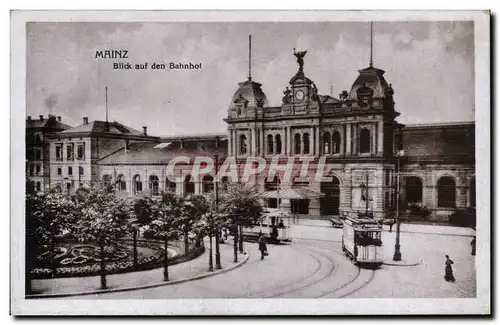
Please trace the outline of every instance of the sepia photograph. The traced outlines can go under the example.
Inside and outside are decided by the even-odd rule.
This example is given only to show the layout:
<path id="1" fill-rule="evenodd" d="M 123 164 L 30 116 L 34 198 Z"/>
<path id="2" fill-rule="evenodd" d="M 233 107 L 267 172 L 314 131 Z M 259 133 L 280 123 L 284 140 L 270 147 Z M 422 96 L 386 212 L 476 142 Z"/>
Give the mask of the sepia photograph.
<path id="1" fill-rule="evenodd" d="M 320 11 L 258 12 L 98 12 L 18 11 L 12 13 L 12 138 L 25 139 L 25 143 L 12 148 L 11 302 L 12 314 L 213 315 L 490 314 L 490 94 L 489 11 L 445 12 L 334 12 Z"/>

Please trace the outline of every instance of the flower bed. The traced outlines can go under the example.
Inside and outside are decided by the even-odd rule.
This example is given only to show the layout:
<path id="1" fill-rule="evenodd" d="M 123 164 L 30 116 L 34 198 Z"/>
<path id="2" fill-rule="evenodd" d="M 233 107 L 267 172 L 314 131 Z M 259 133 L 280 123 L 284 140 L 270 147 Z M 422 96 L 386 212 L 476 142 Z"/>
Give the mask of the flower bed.
<path id="1" fill-rule="evenodd" d="M 154 254 L 139 256 L 136 268 L 130 254 L 126 260 L 116 260 L 106 261 L 105 266 L 106 274 L 114 274 L 154 269 L 163 266 L 163 257 L 164 255 L 163 242 L 152 240 L 138 240 L 136 246 L 155 250 Z M 55 275 L 53 276 L 51 267 L 41 267 L 32 269 L 30 273 L 33 279 L 39 279 L 57 277 L 72 277 L 95 276 L 99 275 L 101 271 L 99 260 L 93 263 L 86 262 L 85 265 L 78 265 L 57 267 Z M 181 247 L 181 243 L 173 242 L 168 244 L 170 249 L 176 248 L 177 254 L 169 258 L 169 266 L 187 261 L 197 257 L 204 252 L 204 247 L 190 247 L 188 254 L 178 253 L 185 251 Z M 126 239 L 122 241 L 126 243 L 131 243 L 131 240 Z M 81 260 L 77 260 L 77 264 Z"/>

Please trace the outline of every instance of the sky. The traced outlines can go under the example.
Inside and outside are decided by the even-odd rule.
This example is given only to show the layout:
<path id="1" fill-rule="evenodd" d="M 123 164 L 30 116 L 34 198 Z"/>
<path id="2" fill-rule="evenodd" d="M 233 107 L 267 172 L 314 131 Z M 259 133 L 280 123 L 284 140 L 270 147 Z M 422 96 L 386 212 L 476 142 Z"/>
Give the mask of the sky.
<path id="1" fill-rule="evenodd" d="M 238 83 L 246 80 L 248 75 L 248 35 L 252 34 L 252 79 L 261 84 L 271 106 L 279 106 L 286 86 L 298 69 L 293 49 L 306 50 L 304 73 L 316 83 L 320 94 L 337 96 L 343 90 L 350 90 L 359 70 L 367 67 L 370 59 L 370 26 L 369 22 L 213 23 L 37 23 L 27 24 L 27 115 L 33 118 L 50 113 L 62 117 L 64 123 L 74 126 L 81 125 L 83 116 L 93 120 L 106 120 L 105 86 L 107 88 L 109 120 L 117 121 L 141 131 L 144 125 L 152 135 L 178 135 L 202 133 L 225 133 L 227 128 L 224 119 Z M 397 120 L 404 124 L 474 121 L 474 22 L 373 22 L 373 65 L 385 71 L 385 77 L 395 91 L 396 110 L 401 113 Z M 113 70 L 113 62 L 147 63 L 202 63 L 202 70 Z M 108 49 L 128 50 L 128 59 L 95 59 L 95 51 Z"/>

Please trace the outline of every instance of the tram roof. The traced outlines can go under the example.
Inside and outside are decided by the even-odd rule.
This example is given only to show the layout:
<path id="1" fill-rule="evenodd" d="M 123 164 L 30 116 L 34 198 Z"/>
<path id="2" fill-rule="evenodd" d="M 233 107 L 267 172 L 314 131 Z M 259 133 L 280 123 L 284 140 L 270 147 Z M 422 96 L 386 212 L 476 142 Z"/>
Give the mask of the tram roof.
<path id="1" fill-rule="evenodd" d="M 346 219 L 347 220 L 351 221 L 351 222 L 354 227 L 360 227 L 367 228 L 367 226 L 371 226 L 376 227 L 378 228 L 378 224 L 374 219 L 368 218 L 362 218 L 358 217 L 355 215 L 349 215 L 351 216 L 347 216 Z"/>

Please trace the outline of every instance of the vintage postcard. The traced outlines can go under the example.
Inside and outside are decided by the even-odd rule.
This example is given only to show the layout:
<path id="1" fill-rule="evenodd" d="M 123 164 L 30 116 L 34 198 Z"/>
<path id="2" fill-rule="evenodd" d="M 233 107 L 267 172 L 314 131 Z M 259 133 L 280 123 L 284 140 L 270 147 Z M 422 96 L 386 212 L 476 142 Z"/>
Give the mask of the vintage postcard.
<path id="1" fill-rule="evenodd" d="M 490 234 L 490 13 L 486 11 L 104 11 L 13 11 L 11 15 L 11 114 L 12 156 L 11 267 L 11 313 L 18 315 L 378 315 L 461 314 L 489 315 L 491 311 Z"/>

